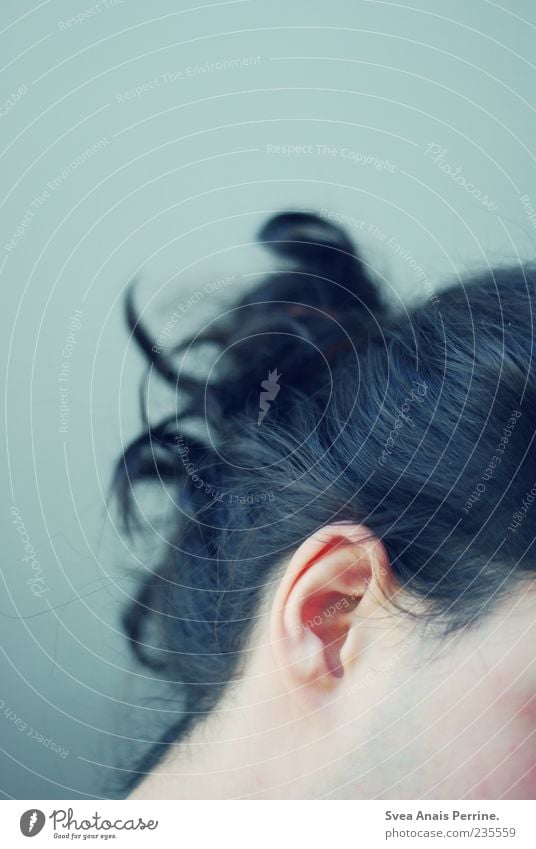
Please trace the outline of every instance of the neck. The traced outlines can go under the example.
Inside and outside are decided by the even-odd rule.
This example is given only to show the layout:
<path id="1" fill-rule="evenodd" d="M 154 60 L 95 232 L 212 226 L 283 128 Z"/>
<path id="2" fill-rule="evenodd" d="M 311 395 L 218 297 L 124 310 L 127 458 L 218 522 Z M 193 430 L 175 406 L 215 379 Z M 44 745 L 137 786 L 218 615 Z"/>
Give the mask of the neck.
<path id="1" fill-rule="evenodd" d="M 257 680 L 256 685 L 242 681 L 240 690 L 227 696 L 218 708 L 183 741 L 172 743 L 166 757 L 139 785 L 131 794 L 130 799 L 188 799 L 297 798 L 294 794 L 298 763 L 303 767 L 301 752 L 295 752 L 296 741 L 300 736 L 289 717 L 288 705 L 283 694 L 268 696 L 269 687 L 265 688 Z M 285 776 L 285 783 L 281 784 L 281 776 Z"/>

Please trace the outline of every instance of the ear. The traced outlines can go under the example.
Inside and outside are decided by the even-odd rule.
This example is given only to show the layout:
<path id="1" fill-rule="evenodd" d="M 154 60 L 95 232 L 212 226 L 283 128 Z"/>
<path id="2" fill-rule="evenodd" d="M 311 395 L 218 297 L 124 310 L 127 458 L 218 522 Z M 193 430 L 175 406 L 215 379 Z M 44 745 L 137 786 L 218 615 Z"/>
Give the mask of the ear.
<path id="1" fill-rule="evenodd" d="M 393 591 L 394 583 L 387 553 L 382 543 L 364 526 L 342 523 L 325 527 L 306 540 L 294 554 L 280 583 L 273 603 L 270 620 L 271 639 L 277 667 L 289 691 L 309 704 L 329 698 L 341 685 L 341 681 L 358 661 L 374 629 L 370 627 L 370 619 L 383 612 Z"/>

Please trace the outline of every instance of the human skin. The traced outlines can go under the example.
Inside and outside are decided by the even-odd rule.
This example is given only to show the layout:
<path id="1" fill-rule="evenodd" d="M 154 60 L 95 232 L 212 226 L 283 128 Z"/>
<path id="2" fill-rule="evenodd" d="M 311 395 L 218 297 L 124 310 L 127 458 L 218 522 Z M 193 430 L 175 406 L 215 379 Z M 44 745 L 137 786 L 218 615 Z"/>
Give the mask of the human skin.
<path id="1" fill-rule="evenodd" d="M 231 798 L 440 799 L 534 799 L 536 792 L 536 662 L 533 655 L 536 635 L 536 596 L 534 582 L 517 582 L 471 627 L 447 636 L 433 616 L 422 619 L 427 603 L 411 598 L 398 586 L 382 543 L 360 525 L 340 524 L 322 529 L 302 544 L 266 590 L 266 598 L 246 650 L 241 671 L 216 709 L 184 740 L 173 745 L 163 762 L 141 782 L 130 798 L 173 799 Z"/>

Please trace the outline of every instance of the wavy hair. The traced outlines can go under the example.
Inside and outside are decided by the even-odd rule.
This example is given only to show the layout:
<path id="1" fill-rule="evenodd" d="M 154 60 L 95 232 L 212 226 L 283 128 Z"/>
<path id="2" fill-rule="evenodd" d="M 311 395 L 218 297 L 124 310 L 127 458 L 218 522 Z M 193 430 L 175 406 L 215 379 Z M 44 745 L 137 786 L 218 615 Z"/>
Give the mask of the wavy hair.
<path id="1" fill-rule="evenodd" d="M 271 251 L 277 265 L 259 285 L 197 334 L 164 351 L 138 319 L 131 290 L 125 305 L 129 329 L 154 370 L 176 390 L 177 407 L 166 419 L 150 425 L 129 445 L 117 465 L 113 484 L 126 526 L 136 522 L 134 490 L 139 482 L 152 482 L 174 500 L 169 542 L 160 566 L 140 579 L 139 591 L 124 614 L 125 631 L 140 661 L 165 671 L 181 695 L 181 717 L 165 729 L 133 776 L 152 768 L 173 740 L 180 739 L 216 706 L 226 687 L 239 676 L 249 639 L 267 593 L 285 559 L 306 537 L 333 521 L 364 523 L 383 543 L 404 596 L 425 601 L 426 616 L 448 631 L 476 623 L 516 581 L 534 574 L 534 501 L 536 477 L 533 307 L 536 277 L 533 266 L 494 269 L 468 281 L 456 282 L 438 297 L 396 314 L 386 306 L 378 286 L 344 229 L 315 214 L 287 211 L 268 220 L 258 238 Z"/>

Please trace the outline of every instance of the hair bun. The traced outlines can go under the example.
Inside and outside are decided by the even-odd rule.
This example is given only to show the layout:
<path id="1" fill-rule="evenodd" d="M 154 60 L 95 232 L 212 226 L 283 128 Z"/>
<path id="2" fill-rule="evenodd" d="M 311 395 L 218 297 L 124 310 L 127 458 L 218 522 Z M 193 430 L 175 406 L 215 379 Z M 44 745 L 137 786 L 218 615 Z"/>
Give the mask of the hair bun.
<path id="1" fill-rule="evenodd" d="M 271 284 L 277 293 L 320 308 L 343 317 L 351 313 L 353 320 L 358 313 L 361 321 L 371 322 L 371 313 L 383 312 L 383 307 L 375 284 L 350 237 L 342 227 L 314 213 L 290 211 L 273 216 L 259 231 L 257 239 L 280 258 L 288 259 L 290 266 L 267 278 L 265 292 Z M 295 277 L 295 272 L 301 272 L 308 277 L 306 286 L 303 278 Z M 285 271 L 292 273 L 285 277 Z M 284 278 L 278 281 L 278 274 Z"/>
<path id="2" fill-rule="evenodd" d="M 323 267 L 336 265 L 350 269 L 354 264 L 357 258 L 354 245 L 344 230 L 316 214 L 303 212 L 285 212 L 272 217 L 261 229 L 257 237 L 259 242 L 268 246 L 275 253 L 306 267 Z"/>

